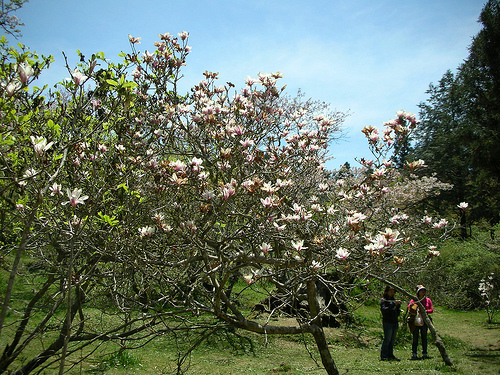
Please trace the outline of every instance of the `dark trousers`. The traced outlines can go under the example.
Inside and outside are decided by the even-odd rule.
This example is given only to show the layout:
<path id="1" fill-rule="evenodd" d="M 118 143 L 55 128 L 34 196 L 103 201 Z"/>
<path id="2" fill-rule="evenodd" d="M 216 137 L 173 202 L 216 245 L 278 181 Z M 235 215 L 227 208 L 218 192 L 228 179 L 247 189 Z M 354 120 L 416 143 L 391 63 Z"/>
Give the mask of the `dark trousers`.
<path id="1" fill-rule="evenodd" d="M 393 323 L 383 322 L 384 339 L 381 348 L 381 358 L 393 358 L 393 350 L 397 332 L 398 328 L 398 323 Z"/>
<path id="2" fill-rule="evenodd" d="M 424 326 L 416 326 L 413 332 L 412 353 L 413 356 L 416 356 L 418 347 L 419 336 L 421 337 L 422 351 L 422 355 L 427 355 L 427 334 L 428 328 L 426 324 L 422 325 Z"/>

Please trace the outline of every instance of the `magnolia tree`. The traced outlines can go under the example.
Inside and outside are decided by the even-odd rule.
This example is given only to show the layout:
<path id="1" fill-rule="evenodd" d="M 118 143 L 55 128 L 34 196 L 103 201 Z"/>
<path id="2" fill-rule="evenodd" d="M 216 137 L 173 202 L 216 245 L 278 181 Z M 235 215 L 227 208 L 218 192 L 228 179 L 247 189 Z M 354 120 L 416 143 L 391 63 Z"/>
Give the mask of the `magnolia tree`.
<path id="1" fill-rule="evenodd" d="M 362 303 L 361 291 L 373 280 L 392 280 L 399 273 L 416 272 L 439 254 L 436 246 L 445 236 L 451 225 L 426 213 L 415 213 L 413 207 L 419 200 L 446 187 L 434 179 L 420 176 L 424 161 L 409 162 L 404 170 L 394 168 L 389 157 L 394 144 L 407 137 L 417 123 L 414 115 L 402 111 L 380 131 L 372 127 L 363 129 L 375 158 L 362 161 L 362 168 L 345 179 L 334 178 L 324 168 L 329 142 L 337 136 L 344 116 L 316 102 L 287 98 L 278 83 L 281 73 L 265 74 L 246 78 L 244 87 L 237 91 L 232 84 L 217 85 L 217 73 L 205 72 L 203 81 L 184 94 L 177 87 L 189 50 L 187 33 L 160 35 L 153 52 L 135 50 L 141 39 L 130 36 L 131 50 L 120 64 L 109 63 L 101 52 L 67 70 L 72 78 L 61 83 L 57 91 L 48 93 L 33 87 L 33 81 L 52 60 L 9 47 L 3 38 L 0 79 L 4 89 L 0 101 L 0 185 L 2 281 L 5 290 L 0 318 L 2 351 L 0 372 L 23 373 L 59 366 L 60 374 L 109 341 L 127 348 L 142 345 L 161 334 L 197 336 L 197 343 L 214 331 L 229 327 L 264 334 L 313 334 L 324 369 L 329 374 L 339 374 L 329 350 L 320 318 L 334 305 Z M 239 301 L 256 291 L 275 304 L 266 306 L 267 319 L 247 317 Z M 273 325 L 271 319 L 285 307 L 296 313 L 297 324 L 289 326 Z M 178 355 L 176 372 L 181 372 L 191 348 Z M 27 351 L 39 350 L 31 359 L 24 356 Z M 318 289 L 328 290 L 328 298 L 318 294 Z"/>

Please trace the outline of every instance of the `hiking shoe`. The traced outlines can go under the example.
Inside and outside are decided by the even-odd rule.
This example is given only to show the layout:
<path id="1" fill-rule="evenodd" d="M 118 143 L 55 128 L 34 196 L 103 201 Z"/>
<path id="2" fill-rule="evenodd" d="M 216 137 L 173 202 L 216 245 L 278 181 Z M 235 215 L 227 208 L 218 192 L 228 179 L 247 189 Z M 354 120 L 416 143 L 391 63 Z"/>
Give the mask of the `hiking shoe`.
<path id="1" fill-rule="evenodd" d="M 431 359 L 431 357 L 425 354 L 422 356 L 423 361 L 424 360 L 429 359 Z"/>
<path id="2" fill-rule="evenodd" d="M 400 359 L 394 356 L 388 357 L 391 359 L 389 360 L 396 361 L 400 361 Z"/>

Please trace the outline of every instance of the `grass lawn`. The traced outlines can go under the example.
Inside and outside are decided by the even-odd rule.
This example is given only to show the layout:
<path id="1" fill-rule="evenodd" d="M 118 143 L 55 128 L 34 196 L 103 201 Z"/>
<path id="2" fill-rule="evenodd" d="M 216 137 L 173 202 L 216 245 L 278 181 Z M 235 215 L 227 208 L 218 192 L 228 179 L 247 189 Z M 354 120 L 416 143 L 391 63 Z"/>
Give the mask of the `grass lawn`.
<path id="1" fill-rule="evenodd" d="M 451 368 L 445 365 L 429 334 L 429 353 L 432 358 L 428 360 L 411 361 L 411 336 L 405 327 L 400 329 L 394 354 L 400 358 L 401 362 L 380 362 L 379 357 L 379 347 L 381 339 L 381 326 L 378 306 L 367 306 L 356 312 L 357 328 L 347 329 L 325 328 L 334 359 L 341 374 L 357 375 L 376 374 L 406 374 L 410 373 L 429 374 L 453 373 L 458 374 L 500 374 L 500 324 L 486 325 L 486 313 L 481 311 L 461 312 L 453 311 L 437 307 L 433 316 L 436 328 L 443 339 L 454 366 Z M 184 374 L 324 374 L 312 338 L 308 336 L 267 337 L 238 331 L 239 337 L 223 332 L 215 334 L 192 353 Z M 111 357 L 97 357 L 92 360 L 87 360 L 78 367 L 71 370 L 71 374 L 105 374 L 109 375 L 138 374 L 175 374 L 176 364 L 176 354 L 171 337 L 161 337 L 143 348 L 130 352 L 120 353 Z M 284 324 L 290 323 L 286 318 L 278 322 Z"/>

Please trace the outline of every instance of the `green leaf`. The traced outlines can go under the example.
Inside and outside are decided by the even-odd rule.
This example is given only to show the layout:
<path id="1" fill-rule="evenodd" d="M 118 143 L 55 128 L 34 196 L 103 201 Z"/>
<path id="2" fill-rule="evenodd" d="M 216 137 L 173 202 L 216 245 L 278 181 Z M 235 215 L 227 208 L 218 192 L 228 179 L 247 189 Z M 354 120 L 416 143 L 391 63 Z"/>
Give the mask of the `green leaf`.
<path id="1" fill-rule="evenodd" d="M 114 80 L 110 79 L 107 79 L 106 81 L 109 85 L 114 86 L 118 86 L 118 82 Z"/>
<path id="2" fill-rule="evenodd" d="M 10 132 L 5 134 L 0 133 L 0 145 L 10 145 L 14 144 L 14 139 L 10 134 Z"/>
<path id="3" fill-rule="evenodd" d="M 125 88 L 129 88 L 128 87 L 134 88 L 138 86 L 137 83 L 130 81 L 129 81 L 123 84 L 124 89 Z"/>
<path id="4" fill-rule="evenodd" d="M 100 218 L 100 220 L 111 226 L 114 226 L 118 224 L 119 222 L 116 218 L 115 216 L 110 217 L 107 215 L 101 213 L 103 212 L 99 211 L 98 214 Z"/>
<path id="5" fill-rule="evenodd" d="M 59 125 L 54 123 L 52 119 L 49 119 L 47 122 L 47 127 L 55 134 L 59 136 L 60 134 L 61 129 Z"/>

